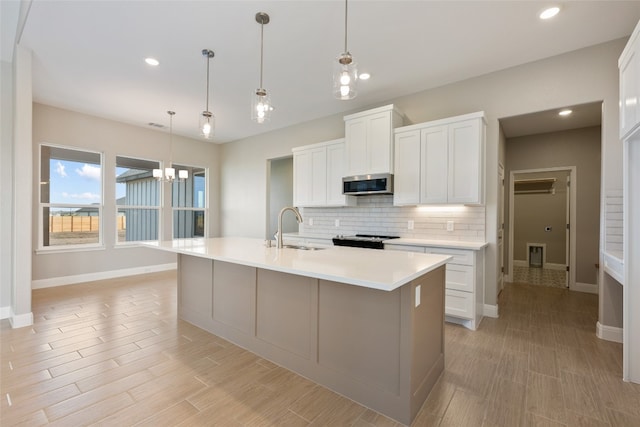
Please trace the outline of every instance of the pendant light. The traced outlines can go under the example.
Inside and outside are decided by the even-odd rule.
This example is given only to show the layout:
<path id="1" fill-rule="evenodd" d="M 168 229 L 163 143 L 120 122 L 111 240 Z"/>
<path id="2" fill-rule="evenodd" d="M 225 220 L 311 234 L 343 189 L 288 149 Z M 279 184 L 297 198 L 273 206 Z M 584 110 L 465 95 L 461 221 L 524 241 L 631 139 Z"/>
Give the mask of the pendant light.
<path id="1" fill-rule="evenodd" d="M 169 136 L 170 148 L 170 157 L 169 166 L 164 169 L 164 175 L 162 169 L 153 169 L 153 176 L 156 180 L 164 182 L 172 182 L 176 179 L 175 173 L 175 169 L 172 163 L 172 121 L 173 117 L 176 113 L 173 111 L 166 111 L 170 118 Z M 178 174 L 178 178 L 182 181 L 188 178 L 188 170 L 179 170 Z"/>
<path id="2" fill-rule="evenodd" d="M 269 121 L 271 114 L 272 108 L 269 95 L 263 87 L 263 34 L 264 25 L 269 23 L 270 19 L 268 14 L 263 12 L 258 12 L 255 16 L 255 20 L 261 25 L 261 36 L 260 38 L 261 42 L 260 49 L 260 80 L 259 87 L 252 96 L 252 111 L 251 116 L 254 121 L 261 124 Z"/>
<path id="3" fill-rule="evenodd" d="M 348 6 L 348 0 L 345 0 L 345 43 L 344 51 L 334 62 L 333 85 L 333 89 L 334 97 L 341 100 L 349 100 L 355 98 L 357 94 L 357 89 L 356 85 L 357 81 L 357 65 L 354 59 L 347 49 L 347 28 Z"/>
<path id="4" fill-rule="evenodd" d="M 204 138 L 209 139 L 213 137 L 215 122 L 215 118 L 213 114 L 209 111 L 209 89 L 210 59 L 214 57 L 214 51 L 207 49 L 202 49 L 202 55 L 207 59 L 206 90 L 206 109 L 201 113 L 200 118 L 199 125 L 200 129 L 200 133 Z"/>

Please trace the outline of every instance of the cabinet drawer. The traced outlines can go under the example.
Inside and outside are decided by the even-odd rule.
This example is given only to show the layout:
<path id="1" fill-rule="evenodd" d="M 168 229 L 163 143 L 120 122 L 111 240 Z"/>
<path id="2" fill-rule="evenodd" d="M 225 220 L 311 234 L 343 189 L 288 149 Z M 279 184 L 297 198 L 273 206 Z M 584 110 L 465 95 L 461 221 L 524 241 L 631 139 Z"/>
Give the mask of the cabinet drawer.
<path id="1" fill-rule="evenodd" d="M 445 293 L 445 314 L 451 316 L 469 319 L 473 319 L 474 317 L 473 311 L 474 303 L 473 293 L 471 293 L 447 289 Z"/>
<path id="2" fill-rule="evenodd" d="M 469 292 L 474 292 L 474 274 L 472 266 L 463 265 L 459 265 L 448 263 L 446 267 L 446 288 Z"/>
<path id="3" fill-rule="evenodd" d="M 452 256 L 453 258 L 450 262 L 450 264 L 454 264 L 467 265 L 472 266 L 474 257 L 473 256 L 473 251 L 469 250 L 452 249 L 440 248 L 426 247 L 426 253 L 431 253 Z"/>

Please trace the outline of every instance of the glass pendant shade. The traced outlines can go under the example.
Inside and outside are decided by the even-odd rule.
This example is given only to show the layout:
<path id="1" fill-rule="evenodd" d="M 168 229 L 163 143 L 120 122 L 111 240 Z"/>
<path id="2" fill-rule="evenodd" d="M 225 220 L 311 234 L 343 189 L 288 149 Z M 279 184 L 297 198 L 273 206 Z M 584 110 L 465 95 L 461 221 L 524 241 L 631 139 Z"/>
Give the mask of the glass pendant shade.
<path id="1" fill-rule="evenodd" d="M 171 160 L 173 151 L 173 143 L 172 120 L 175 112 L 171 111 L 167 111 L 170 117 L 169 136 L 169 141 L 170 159 L 169 163 L 170 167 L 164 168 L 164 172 L 162 169 L 153 169 L 152 175 L 157 181 L 162 182 L 172 182 L 176 179 L 175 169 L 173 165 Z M 178 174 L 180 180 L 188 179 L 188 170 L 179 170 Z"/>
<path id="2" fill-rule="evenodd" d="M 189 174 L 188 171 L 189 170 L 179 170 L 178 174 L 178 178 L 181 180 L 189 179 L 188 178 Z"/>
<path id="3" fill-rule="evenodd" d="M 214 130 L 215 126 L 215 118 L 213 114 L 205 110 L 200 116 L 200 125 L 199 125 L 201 136 L 207 139 L 209 139 L 213 137 Z"/>
<path id="4" fill-rule="evenodd" d="M 270 120 L 272 108 L 271 103 L 270 97 L 266 90 L 262 89 L 257 89 L 252 96 L 252 120 L 260 124 L 268 122 Z"/>
<path id="5" fill-rule="evenodd" d="M 349 100 L 355 98 L 357 94 L 357 64 L 349 53 L 345 52 L 334 61 L 333 84 L 333 94 L 336 99 L 345 100 Z"/>
<path id="6" fill-rule="evenodd" d="M 161 169 L 153 169 L 153 177 L 158 180 L 162 180 L 163 176 L 163 173 Z"/>

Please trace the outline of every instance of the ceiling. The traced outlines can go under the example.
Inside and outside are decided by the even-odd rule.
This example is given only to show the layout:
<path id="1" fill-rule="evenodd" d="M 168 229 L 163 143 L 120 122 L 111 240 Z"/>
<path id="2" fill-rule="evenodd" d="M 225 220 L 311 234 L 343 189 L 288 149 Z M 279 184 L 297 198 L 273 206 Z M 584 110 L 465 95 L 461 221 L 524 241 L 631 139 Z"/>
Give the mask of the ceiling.
<path id="1" fill-rule="evenodd" d="M 602 122 L 602 102 L 590 103 L 564 107 L 551 110 L 543 111 L 522 115 L 509 117 L 500 119 L 500 124 L 506 138 L 512 138 L 530 135 L 540 134 L 594 126 L 600 126 Z M 559 115 L 559 112 L 564 110 L 571 110 L 571 114 L 567 116 Z"/>
<path id="2" fill-rule="evenodd" d="M 168 125 L 167 110 L 175 110 L 174 132 L 198 139 L 198 116 L 205 108 L 206 62 L 200 51 L 210 49 L 216 53 L 211 62 L 211 92 L 210 109 L 216 117 L 215 143 L 223 143 L 337 113 L 358 111 L 397 97 L 630 35 L 640 16 L 640 1 L 563 1 L 561 14 L 549 21 L 541 21 L 536 15 L 548 2 L 532 1 L 448 1 L 352 0 L 349 4 L 349 50 L 358 62 L 360 72 L 371 72 L 371 80 L 359 82 L 359 97 L 348 102 L 331 98 L 333 61 L 344 49 L 344 2 L 331 0 L 263 1 L 139 1 L 93 0 L 75 1 L 33 0 L 19 43 L 33 50 L 33 98 L 37 102 L 146 127 L 152 122 Z M 270 92 L 275 109 L 270 123 L 260 125 L 250 121 L 250 96 L 259 84 L 260 25 L 254 19 L 258 11 L 268 12 L 272 21 L 264 27 L 264 87 Z M 160 66 L 153 68 L 143 62 L 148 55 L 159 59 Z"/>

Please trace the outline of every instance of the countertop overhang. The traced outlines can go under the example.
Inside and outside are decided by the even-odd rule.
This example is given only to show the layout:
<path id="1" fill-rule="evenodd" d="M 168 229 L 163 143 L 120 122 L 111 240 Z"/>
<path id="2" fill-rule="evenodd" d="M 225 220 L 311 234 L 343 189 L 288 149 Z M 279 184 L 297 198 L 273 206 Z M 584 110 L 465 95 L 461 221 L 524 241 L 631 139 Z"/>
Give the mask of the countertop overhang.
<path id="1" fill-rule="evenodd" d="M 429 272 L 447 263 L 452 258 L 449 256 L 398 251 L 390 251 L 344 247 L 328 247 L 321 250 L 303 250 L 287 248 L 266 247 L 264 240 L 252 238 L 230 237 L 222 238 L 200 238 L 178 239 L 156 242 L 142 242 L 143 246 L 181 254 L 194 256 L 270 270 L 327 280 L 386 291 L 392 291 Z"/>

